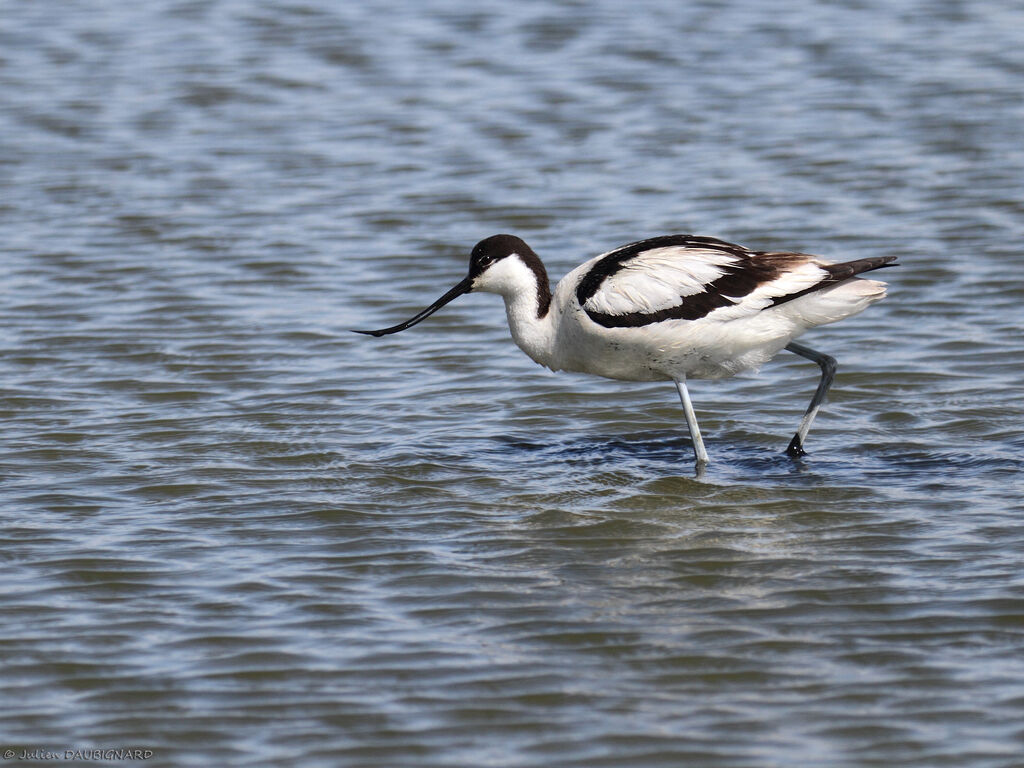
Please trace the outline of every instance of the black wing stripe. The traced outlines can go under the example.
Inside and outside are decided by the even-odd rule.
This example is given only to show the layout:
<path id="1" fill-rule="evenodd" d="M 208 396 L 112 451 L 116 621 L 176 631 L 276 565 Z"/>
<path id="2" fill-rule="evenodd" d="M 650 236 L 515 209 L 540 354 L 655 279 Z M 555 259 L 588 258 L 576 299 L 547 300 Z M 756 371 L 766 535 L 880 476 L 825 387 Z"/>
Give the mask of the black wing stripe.
<path id="1" fill-rule="evenodd" d="M 608 314 L 585 309 L 588 316 L 596 323 L 608 328 L 623 327 L 640 327 L 650 324 L 672 319 L 698 320 L 718 308 L 737 303 L 715 291 L 707 291 L 700 294 L 686 297 L 683 303 L 677 306 L 649 313 Z"/>

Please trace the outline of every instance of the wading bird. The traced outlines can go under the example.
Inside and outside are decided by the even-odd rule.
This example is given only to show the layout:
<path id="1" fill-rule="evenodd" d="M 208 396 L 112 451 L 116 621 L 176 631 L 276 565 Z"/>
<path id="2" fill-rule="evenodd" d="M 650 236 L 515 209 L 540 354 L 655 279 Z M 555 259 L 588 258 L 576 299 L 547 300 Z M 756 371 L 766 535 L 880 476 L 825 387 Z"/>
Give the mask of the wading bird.
<path id="1" fill-rule="evenodd" d="M 793 341 L 808 329 L 855 315 L 885 296 L 886 283 L 854 277 L 860 273 L 892 265 L 895 256 L 872 257 L 836 264 L 802 253 L 755 251 L 714 238 L 682 234 L 661 236 L 630 243 L 589 260 L 566 275 L 551 293 L 548 276 L 540 259 L 521 238 L 502 233 L 482 240 L 471 251 L 468 276 L 428 307 L 404 323 L 378 330 L 356 332 L 379 337 L 401 331 L 417 324 L 460 295 L 476 290 L 502 295 L 513 340 L 532 360 L 555 371 L 581 372 L 626 381 L 674 381 L 684 409 L 698 468 L 708 463 L 707 454 L 686 385 L 687 378 L 719 379 L 758 367 L 784 348 L 817 363 L 822 371 L 819 385 L 786 452 L 793 457 L 804 455 L 804 440 L 834 378 L 836 359 Z"/>

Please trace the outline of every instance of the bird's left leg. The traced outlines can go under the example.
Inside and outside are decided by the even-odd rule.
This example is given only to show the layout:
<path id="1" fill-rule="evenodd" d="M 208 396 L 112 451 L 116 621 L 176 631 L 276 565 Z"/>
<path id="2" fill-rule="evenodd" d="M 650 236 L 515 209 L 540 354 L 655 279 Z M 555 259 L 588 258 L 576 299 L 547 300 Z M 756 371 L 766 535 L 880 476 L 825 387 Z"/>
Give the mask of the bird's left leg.
<path id="1" fill-rule="evenodd" d="M 818 364 L 822 372 L 821 378 L 812 400 L 805 413 L 796 433 L 787 448 L 786 453 L 793 458 L 805 455 L 803 445 L 812 423 L 833 381 L 837 366 L 836 360 L 830 356 L 819 352 L 796 342 L 790 342 L 785 349 L 808 359 Z"/>
<path id="2" fill-rule="evenodd" d="M 699 468 L 707 464 L 709 458 L 703 442 L 693 406 L 683 377 L 674 381 L 680 396 L 694 449 L 697 467 Z"/>

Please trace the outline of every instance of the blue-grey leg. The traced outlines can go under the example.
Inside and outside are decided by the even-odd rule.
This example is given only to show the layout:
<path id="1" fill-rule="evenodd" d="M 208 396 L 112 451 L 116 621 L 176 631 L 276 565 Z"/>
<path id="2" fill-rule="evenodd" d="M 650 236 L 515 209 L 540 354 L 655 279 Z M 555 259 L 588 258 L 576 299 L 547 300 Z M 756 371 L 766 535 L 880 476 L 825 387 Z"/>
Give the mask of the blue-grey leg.
<path id="1" fill-rule="evenodd" d="M 686 386 L 685 377 L 674 381 L 680 396 L 691 438 L 698 468 L 708 463 L 708 455 L 704 445 L 692 403 Z"/>
<path id="2" fill-rule="evenodd" d="M 796 342 L 791 342 L 785 349 L 808 359 L 818 364 L 822 372 L 820 381 L 811 402 L 806 411 L 795 435 L 786 449 L 786 453 L 792 457 L 806 456 L 803 446 L 808 432 L 820 407 L 825 400 L 828 391 L 833 381 L 837 366 L 836 360 L 830 356 L 816 351 Z"/>

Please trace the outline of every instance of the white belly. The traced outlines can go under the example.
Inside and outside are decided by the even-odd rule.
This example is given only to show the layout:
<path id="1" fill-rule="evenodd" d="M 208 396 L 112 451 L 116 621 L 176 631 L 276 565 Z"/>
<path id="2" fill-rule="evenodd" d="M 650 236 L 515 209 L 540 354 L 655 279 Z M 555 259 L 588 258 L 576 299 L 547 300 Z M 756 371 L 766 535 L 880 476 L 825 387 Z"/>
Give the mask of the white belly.
<path id="1" fill-rule="evenodd" d="M 585 321 L 591 328 L 581 323 L 571 330 L 566 326 L 565 341 L 555 369 L 585 373 L 616 379 L 634 381 L 660 381 L 683 378 L 715 379 L 731 376 L 743 371 L 759 367 L 786 346 L 796 334 L 778 332 L 754 338 L 750 333 L 735 334 L 729 328 L 714 329 L 714 333 L 699 334 L 698 323 L 683 321 L 670 321 L 642 328 L 604 328 Z"/>

